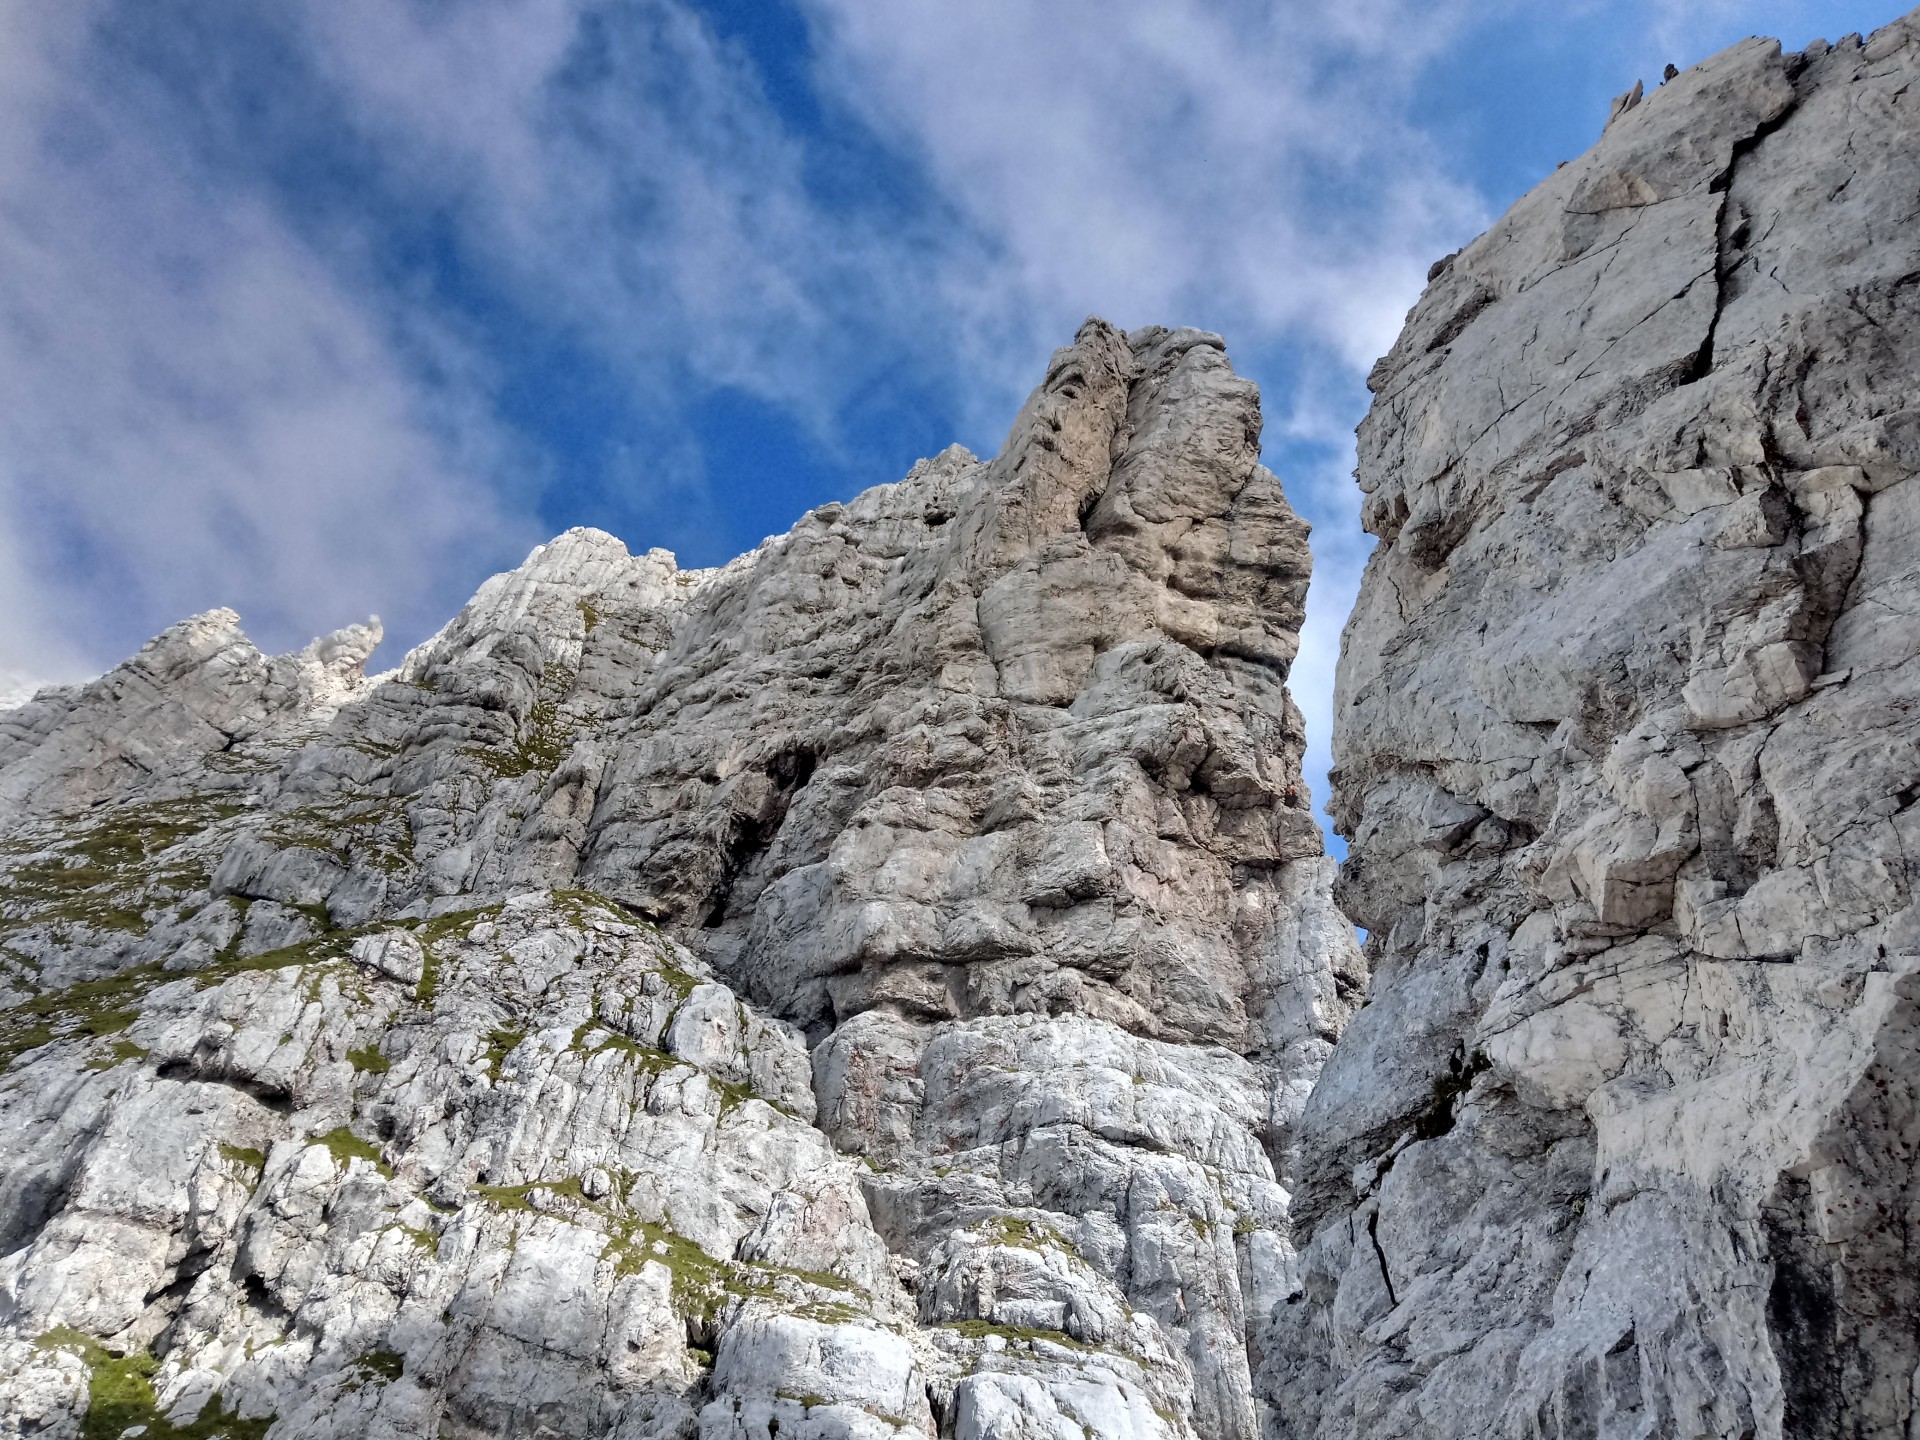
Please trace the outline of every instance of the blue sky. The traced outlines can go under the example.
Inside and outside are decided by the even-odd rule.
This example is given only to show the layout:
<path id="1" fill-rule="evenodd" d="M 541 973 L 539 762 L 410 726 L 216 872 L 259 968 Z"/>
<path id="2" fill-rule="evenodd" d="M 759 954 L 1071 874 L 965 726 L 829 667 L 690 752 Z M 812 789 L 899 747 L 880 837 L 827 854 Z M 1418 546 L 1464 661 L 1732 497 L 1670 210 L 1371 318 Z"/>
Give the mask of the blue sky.
<path id="1" fill-rule="evenodd" d="M 1267 459 L 1316 529 L 1317 583 L 1296 689 L 1314 731 L 1319 785 L 1334 648 L 1366 551 L 1349 472 L 1367 365 L 1386 346 L 1433 259 L 1464 244 L 1532 183 L 1596 139 L 1611 96 L 1750 34 L 1836 39 L 1899 15 L 1897 4 L 1428 0 L 773 0 L 759 5 L 650 0 L 0 0 L 0 682 L 97 673 L 178 617 L 226 604 L 273 650 L 377 611 L 388 624 L 387 660 L 433 631 L 485 577 L 561 527 L 591 523 L 699 566 L 724 561 L 817 504 L 890 479 L 955 438 L 990 455 L 1047 357 L 1084 316 L 1213 327 L 1265 394 Z"/>

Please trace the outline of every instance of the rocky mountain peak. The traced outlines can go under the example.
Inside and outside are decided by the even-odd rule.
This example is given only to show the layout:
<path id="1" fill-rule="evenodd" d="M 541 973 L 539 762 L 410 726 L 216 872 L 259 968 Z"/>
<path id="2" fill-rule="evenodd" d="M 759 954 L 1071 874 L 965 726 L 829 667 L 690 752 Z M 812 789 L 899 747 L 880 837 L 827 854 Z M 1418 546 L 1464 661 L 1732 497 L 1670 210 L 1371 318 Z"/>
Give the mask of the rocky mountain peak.
<path id="1" fill-rule="evenodd" d="M 118 1354 L 139 1356 L 151 1414 L 375 1433 L 866 1434 L 1106 1415 L 1125 1427 L 1250 1437 L 1259 1428 L 1244 1317 L 1287 1265 L 1285 1186 L 1300 1106 L 1363 981 L 1299 773 L 1303 725 L 1285 690 L 1310 566 L 1305 529 L 1258 458 L 1259 400 L 1212 334 L 1087 324 L 1049 368 L 992 462 L 955 447 L 711 572 L 580 529 L 539 547 L 385 677 L 363 677 L 379 626 L 349 627 L 290 657 L 261 657 L 227 611 L 190 620 L 93 685 L 46 693 L 0 723 L 0 785 L 20 803 L 4 837 L 4 1146 L 1 1403 L 24 1423 L 70 1428 Z"/>
<path id="2" fill-rule="evenodd" d="M 1374 552 L 1342 647 L 1331 814 L 1351 846 L 1336 879 L 1301 786 L 1302 719 L 1286 693 L 1310 570 L 1305 528 L 1259 457 L 1259 397 L 1210 333 L 1088 323 L 1056 354 L 993 460 L 954 447 L 710 571 L 582 529 L 540 546 L 387 675 L 365 676 L 378 621 L 266 658 L 223 610 L 183 622 L 106 676 L 0 715 L 0 1427 L 47 1437 L 607 1436 L 607 1440 L 1300 1440 L 1304 1437 L 1899 1436 L 1915 1429 L 1920 1034 L 1920 685 L 1917 18 L 1795 55 L 1754 40 L 1618 101 L 1600 140 L 1434 273 L 1373 383 L 1358 465 Z"/>

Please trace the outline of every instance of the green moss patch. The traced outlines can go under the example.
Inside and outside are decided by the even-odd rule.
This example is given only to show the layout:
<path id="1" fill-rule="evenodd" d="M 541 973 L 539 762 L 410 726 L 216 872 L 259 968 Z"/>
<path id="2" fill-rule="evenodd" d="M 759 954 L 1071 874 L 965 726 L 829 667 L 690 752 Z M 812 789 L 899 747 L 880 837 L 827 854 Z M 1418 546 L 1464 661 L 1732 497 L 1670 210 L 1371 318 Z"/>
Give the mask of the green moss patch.
<path id="1" fill-rule="evenodd" d="M 97 1055 L 88 1061 L 87 1069 L 97 1071 L 110 1070 L 123 1063 L 145 1061 L 151 1052 L 136 1043 L 122 1039 L 117 1041 L 103 1054 Z"/>
<path id="2" fill-rule="evenodd" d="M 356 1358 L 349 1367 L 370 1382 L 384 1385 L 400 1378 L 404 1370 L 404 1357 L 393 1351 L 373 1351 Z"/>
<path id="3" fill-rule="evenodd" d="M 1013 1216 L 997 1216 L 973 1228 L 983 1233 L 994 1243 L 1010 1247 L 1034 1250 L 1049 1248 L 1072 1252 L 1076 1249 L 1071 1240 L 1051 1224 Z"/>
<path id="4" fill-rule="evenodd" d="M 407 875 L 415 869 L 411 828 L 405 813 L 405 801 L 396 797 L 354 795 L 315 801 L 268 814 L 262 835 L 279 848 L 305 848 L 336 854 L 351 864 L 356 863 L 393 875 Z M 352 743 L 351 747 L 376 754 L 366 744 Z"/>
<path id="5" fill-rule="evenodd" d="M 391 1179 L 394 1171 L 384 1162 L 379 1147 L 355 1135 L 348 1127 L 343 1125 L 321 1136 L 315 1137 L 311 1143 L 323 1145 L 343 1169 L 347 1169 L 352 1159 L 363 1159 L 374 1165 L 382 1176 Z"/>
<path id="6" fill-rule="evenodd" d="M 476 747 L 468 751 L 485 771 L 497 778 L 515 778 L 529 774 L 551 772 L 565 759 L 573 745 L 573 726 L 561 717 L 557 700 L 570 686 L 573 678 L 570 674 L 559 684 L 543 688 L 544 695 L 533 704 L 510 745 L 500 749 Z"/>
<path id="7" fill-rule="evenodd" d="M 142 1440 L 261 1440 L 276 1417 L 244 1418 L 225 1410 L 217 1397 L 209 1401 L 192 1422 L 176 1426 L 160 1411 L 151 1380 L 159 1367 L 152 1355 L 144 1351 L 121 1355 L 109 1350 L 96 1339 L 70 1327 L 60 1327 L 39 1337 L 34 1344 L 42 1350 L 65 1350 L 78 1356 L 88 1368 L 88 1406 L 80 1427 L 80 1440 L 117 1440 L 128 1428 L 144 1427 Z"/>
<path id="8" fill-rule="evenodd" d="M 147 911 L 153 905 L 205 887 L 209 880 L 208 849 L 188 844 L 246 808 L 234 801 L 196 797 L 120 807 L 97 817 L 70 817 L 64 836 L 45 853 L 11 866 L 0 878 L 0 937 L 32 928 L 81 929 L 95 932 L 144 933 Z"/>
<path id="9" fill-rule="evenodd" d="M 265 1153 L 257 1149 L 233 1146 L 222 1142 L 218 1147 L 218 1153 L 226 1160 L 254 1172 L 255 1181 L 265 1171 L 267 1160 Z"/>
<path id="10" fill-rule="evenodd" d="M 943 1322 L 940 1328 L 951 1330 L 969 1339 L 981 1340 L 994 1334 L 1011 1342 L 1030 1343 L 1034 1341 L 1043 1341 L 1075 1350 L 1084 1351 L 1090 1348 L 1061 1331 L 1002 1325 L 976 1319 Z"/>
<path id="11" fill-rule="evenodd" d="M 499 1027 L 490 1032 L 483 1050 L 483 1057 L 490 1077 L 498 1081 L 504 1061 L 526 1038 L 526 1030 L 512 1027 Z"/>

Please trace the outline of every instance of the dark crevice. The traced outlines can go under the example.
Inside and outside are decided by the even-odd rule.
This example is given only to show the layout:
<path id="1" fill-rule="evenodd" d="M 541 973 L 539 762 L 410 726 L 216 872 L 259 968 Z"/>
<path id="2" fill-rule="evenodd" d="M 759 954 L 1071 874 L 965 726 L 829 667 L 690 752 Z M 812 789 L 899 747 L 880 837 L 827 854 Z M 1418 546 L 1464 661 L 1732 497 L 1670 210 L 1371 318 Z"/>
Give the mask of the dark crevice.
<path id="1" fill-rule="evenodd" d="M 290 1093 L 283 1087 L 272 1085 L 247 1077 L 224 1074 L 200 1070 L 191 1061 L 175 1059 L 162 1063 L 155 1072 L 158 1079 L 175 1082 L 221 1084 L 247 1095 L 266 1108 L 278 1114 L 291 1114 L 294 1107 Z"/>
<path id="2" fill-rule="evenodd" d="M 1090 520 L 1105 492 L 1105 485 L 1088 493 L 1081 501 L 1078 507 L 1077 516 L 1078 527 L 1085 533 Z"/>
<path id="3" fill-rule="evenodd" d="M 10 1212 L 0 1224 L 0 1254 L 10 1254 L 30 1242 L 68 1203 L 74 1178 L 74 1170 L 70 1167 L 62 1173 L 51 1175 L 44 1172 L 30 1173 L 15 1194 L 10 1197 Z"/>
<path id="4" fill-rule="evenodd" d="M 1767 1325 L 1780 1368 L 1784 1393 L 1784 1435 L 1799 1440 L 1838 1434 L 1842 1391 L 1838 1383 L 1839 1320 L 1829 1263 L 1811 1222 L 1814 1203 L 1807 1180 L 1783 1176 L 1775 1201 L 1763 1215 L 1773 1262 L 1773 1278 L 1767 1294 Z"/>
<path id="5" fill-rule="evenodd" d="M 1387 1259 L 1377 1237 L 1378 1213 L 1377 1209 L 1368 1217 L 1368 1235 L 1376 1256 L 1381 1274 L 1389 1299 L 1390 1307 L 1397 1308 L 1399 1302 L 1392 1282 Z"/>
<path id="6" fill-rule="evenodd" d="M 1732 258 L 1747 238 L 1747 222 L 1735 206 L 1732 193 L 1739 165 L 1797 111 L 1797 99 L 1775 118 L 1760 125 L 1751 135 L 1733 144 L 1726 169 L 1709 184 L 1709 192 L 1723 195 L 1716 219 L 1716 242 L 1714 262 L 1715 301 L 1713 313 L 1700 347 L 1681 369 L 1678 384 L 1689 385 L 1705 378 L 1714 368 L 1718 328 L 1728 300 L 1728 284 L 1738 263 Z"/>
<path id="7" fill-rule="evenodd" d="M 810 750 L 802 749 L 779 754 L 762 770 L 774 787 L 774 794 L 758 816 L 735 816 L 722 859 L 721 874 L 701 923 L 704 928 L 718 928 L 726 919 L 729 901 L 736 881 L 772 844 L 798 791 L 806 785 L 817 769 L 818 757 Z"/>
<path id="8" fill-rule="evenodd" d="M 184 1300 L 200 1276 L 208 1267 L 218 1252 L 215 1248 L 197 1243 L 193 1248 L 189 1249 L 175 1268 L 174 1275 L 170 1281 L 147 1292 L 143 1298 L 143 1304 L 150 1307 L 160 1302 L 170 1311 L 177 1308 Z"/>
<path id="9" fill-rule="evenodd" d="M 250 1308 L 284 1327 L 291 1325 L 293 1314 L 271 1291 L 263 1277 L 257 1274 L 247 1274 L 243 1282 L 244 1301 Z"/>

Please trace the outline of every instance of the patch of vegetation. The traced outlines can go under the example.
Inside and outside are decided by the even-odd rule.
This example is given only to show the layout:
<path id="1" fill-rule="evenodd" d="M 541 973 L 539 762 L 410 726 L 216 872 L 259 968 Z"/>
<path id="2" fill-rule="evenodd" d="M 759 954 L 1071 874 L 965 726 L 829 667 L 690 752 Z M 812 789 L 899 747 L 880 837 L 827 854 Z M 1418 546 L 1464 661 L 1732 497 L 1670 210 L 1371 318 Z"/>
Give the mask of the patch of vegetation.
<path id="1" fill-rule="evenodd" d="M 248 754 L 236 749 L 208 753 L 202 757 L 202 765 L 208 770 L 217 773 L 254 775 L 271 773 L 280 769 L 278 761 L 266 756 Z"/>
<path id="2" fill-rule="evenodd" d="M 392 1062 L 385 1056 L 376 1043 L 371 1043 L 362 1048 L 348 1051 L 347 1058 L 354 1070 L 359 1073 L 385 1074 L 391 1070 Z"/>
<path id="3" fill-rule="evenodd" d="M 568 1176 L 556 1181 L 545 1181 L 513 1186 L 475 1185 L 475 1192 L 497 1208 L 512 1211 L 535 1212 L 536 1208 L 528 1198 L 534 1190 L 545 1190 L 557 1196 L 573 1199 L 583 1205 L 589 1205 L 578 1177 Z"/>
<path id="4" fill-rule="evenodd" d="M 405 748 L 404 741 L 377 741 L 365 735 L 357 735 L 352 738 L 334 742 L 374 759 L 390 759 L 400 755 Z"/>
<path id="5" fill-rule="evenodd" d="M 440 979 L 441 958 L 431 944 L 423 942 L 422 953 L 422 970 L 420 980 L 416 983 L 415 1000 L 422 1005 L 431 1005 L 436 998 Z"/>
<path id="6" fill-rule="evenodd" d="M 349 931 L 335 931 L 262 954 L 242 958 L 230 952 L 201 969 L 184 975 L 168 971 L 160 962 L 150 962 L 112 975 L 41 993 L 0 1013 L 0 1071 L 5 1071 L 21 1054 L 57 1040 L 103 1038 L 119 1034 L 132 1024 L 148 994 L 159 986 L 185 980 L 203 990 L 245 973 L 345 961 L 356 937 L 394 926 L 389 922 Z M 126 1057 L 139 1048 L 128 1043 Z"/>
<path id="7" fill-rule="evenodd" d="M 311 1141 L 325 1147 L 344 1171 L 352 1159 L 362 1159 L 371 1162 L 383 1177 L 392 1179 L 394 1171 L 384 1162 L 379 1148 L 355 1135 L 348 1127 L 343 1125 Z"/>
<path id="8" fill-rule="evenodd" d="M 145 1048 L 133 1042 L 123 1039 L 115 1041 L 106 1054 L 96 1056 L 88 1061 L 87 1068 L 94 1071 L 105 1071 L 127 1062 L 140 1062 L 149 1058 L 150 1052 Z"/>
<path id="9" fill-rule="evenodd" d="M 537 772 L 551 772 L 565 759 L 572 746 L 573 728 L 562 720 L 556 700 L 544 694 L 533 705 L 519 726 L 513 742 L 504 748 L 473 747 L 469 752 L 487 772 L 497 778 L 515 778 Z M 556 693 L 563 693 L 573 678 L 569 675 L 564 683 L 556 688 Z"/>
<path id="10" fill-rule="evenodd" d="M 590 598 L 582 597 L 577 600 L 578 609 L 585 630 L 589 635 L 600 622 L 602 616 Z"/>
<path id="11" fill-rule="evenodd" d="M 225 1160 L 256 1172 L 254 1178 L 256 1182 L 264 1172 L 267 1162 L 267 1155 L 258 1149 L 238 1147 L 222 1142 L 218 1147 L 218 1152 Z"/>
<path id="12" fill-rule="evenodd" d="M 349 863 L 360 863 L 390 875 L 406 875 L 415 869 L 412 832 L 405 813 L 405 801 L 396 797 L 354 795 L 314 802 L 271 813 L 262 834 L 277 847 L 298 847 L 337 854 Z M 318 918 L 324 929 L 331 924 L 323 914 Z M 319 907 L 293 907 L 310 912 Z"/>
<path id="13" fill-rule="evenodd" d="M 723 1117 L 749 1100 L 760 1098 L 748 1083 L 724 1080 L 709 1073 L 707 1079 L 720 1096 L 719 1115 Z"/>
<path id="14" fill-rule="evenodd" d="M 400 1378 L 404 1369 L 404 1357 L 397 1353 L 389 1351 L 374 1351 L 358 1357 L 351 1364 L 351 1368 L 360 1372 L 368 1378 L 382 1384 L 389 1383 Z"/>
<path id="15" fill-rule="evenodd" d="M 156 985 L 177 977 L 168 975 L 157 965 L 145 965 L 114 975 L 39 994 L 0 1014 L 0 1072 L 9 1067 L 20 1055 L 60 1039 L 99 1039 L 121 1034 L 138 1018 L 137 1001 Z"/>
<path id="16" fill-rule="evenodd" d="M 1076 1249 L 1071 1240 L 1055 1227 L 1043 1221 L 1036 1221 L 1001 1214 L 971 1228 L 984 1233 L 992 1242 L 1010 1247 L 1034 1250 L 1049 1248 L 1072 1251 Z"/>
<path id="17" fill-rule="evenodd" d="M 850 1282 L 836 1275 L 796 1270 L 761 1263 L 724 1260 L 712 1256 L 692 1240 L 663 1224 L 638 1219 L 587 1198 L 577 1176 L 513 1186 L 475 1186 L 475 1191 L 489 1204 L 505 1211 L 535 1213 L 530 1195 L 538 1189 L 566 1198 L 607 1226 L 607 1245 L 602 1255 L 613 1262 L 616 1278 L 637 1274 L 649 1263 L 659 1264 L 669 1272 L 672 1303 L 680 1314 L 713 1322 L 732 1300 L 752 1298 L 780 1302 L 813 1319 L 835 1324 L 866 1315 L 865 1306 L 794 1293 L 796 1285 L 839 1292 L 854 1300 L 860 1297 Z"/>
<path id="18" fill-rule="evenodd" d="M 93 1337 L 65 1325 L 40 1336 L 34 1343 L 43 1351 L 64 1350 L 77 1355 L 88 1368 L 88 1407 L 80 1425 L 79 1440 L 117 1440 L 129 1429 L 140 1427 L 142 1440 L 261 1440 L 276 1417 L 244 1418 L 226 1411 L 216 1395 L 192 1422 L 176 1426 L 161 1412 L 151 1383 L 159 1364 L 146 1350 L 124 1355 L 110 1350 Z"/>
<path id="19" fill-rule="evenodd" d="M 570 1048 L 592 1055 L 611 1050 L 626 1057 L 646 1075 L 656 1075 L 674 1068 L 692 1068 L 667 1052 L 641 1044 L 628 1036 L 605 1026 L 597 1020 L 590 1020 L 576 1029 Z M 584 1037 L 596 1030 L 601 1031 L 601 1038 L 589 1047 Z"/>
<path id="20" fill-rule="evenodd" d="M 460 937 L 480 923 L 497 920 L 506 908 L 500 903 L 451 912 L 422 922 L 412 922 L 412 930 L 423 949 L 423 970 L 415 992 L 416 1003 L 429 1006 L 438 994 L 443 960 L 436 947 L 442 943 Z M 389 921 L 375 928 L 389 929 L 409 924 L 403 921 Z"/>
<path id="21" fill-rule="evenodd" d="M 781 1389 L 776 1391 L 776 1398 L 800 1404 L 805 1408 L 809 1409 L 834 1403 L 825 1397 L 811 1392 L 801 1393 Z"/>
<path id="22" fill-rule="evenodd" d="M 506 909 L 504 904 L 496 903 L 450 912 L 431 919 L 414 923 L 414 933 L 424 946 L 461 936 L 482 922 L 491 921 L 497 922 Z"/>
<path id="23" fill-rule="evenodd" d="M 1061 1331 L 1004 1325 L 977 1319 L 941 1322 L 941 1328 L 952 1330 L 968 1339 L 981 1340 L 990 1335 L 997 1335 L 1011 1342 L 1030 1343 L 1034 1341 L 1044 1341 L 1084 1352 L 1090 1348 Z"/>
<path id="24" fill-rule="evenodd" d="M 483 1051 L 483 1055 L 490 1078 L 498 1081 L 504 1061 L 526 1038 L 526 1030 L 512 1027 L 499 1027 L 490 1032 Z"/>
<path id="25" fill-rule="evenodd" d="M 662 954 L 657 956 L 653 967 L 680 1002 L 684 1003 L 701 981 L 696 977 L 677 966 Z"/>
<path id="26" fill-rule="evenodd" d="M 384 1387 L 400 1377 L 404 1369 L 404 1357 L 392 1351 L 374 1351 L 357 1357 L 345 1366 L 348 1378 L 342 1386 L 343 1394 L 354 1394 L 369 1385 Z"/>
<path id="27" fill-rule="evenodd" d="M 173 852 L 218 824 L 243 812 L 246 807 L 233 801 L 196 797 L 123 806 L 97 818 L 68 817 L 62 838 L 46 853 L 13 866 L 0 882 L 0 936 L 39 926 L 79 927 L 95 931 L 137 934 L 147 929 L 145 910 L 156 891 L 163 899 L 206 887 L 209 871 L 204 854 Z"/>

